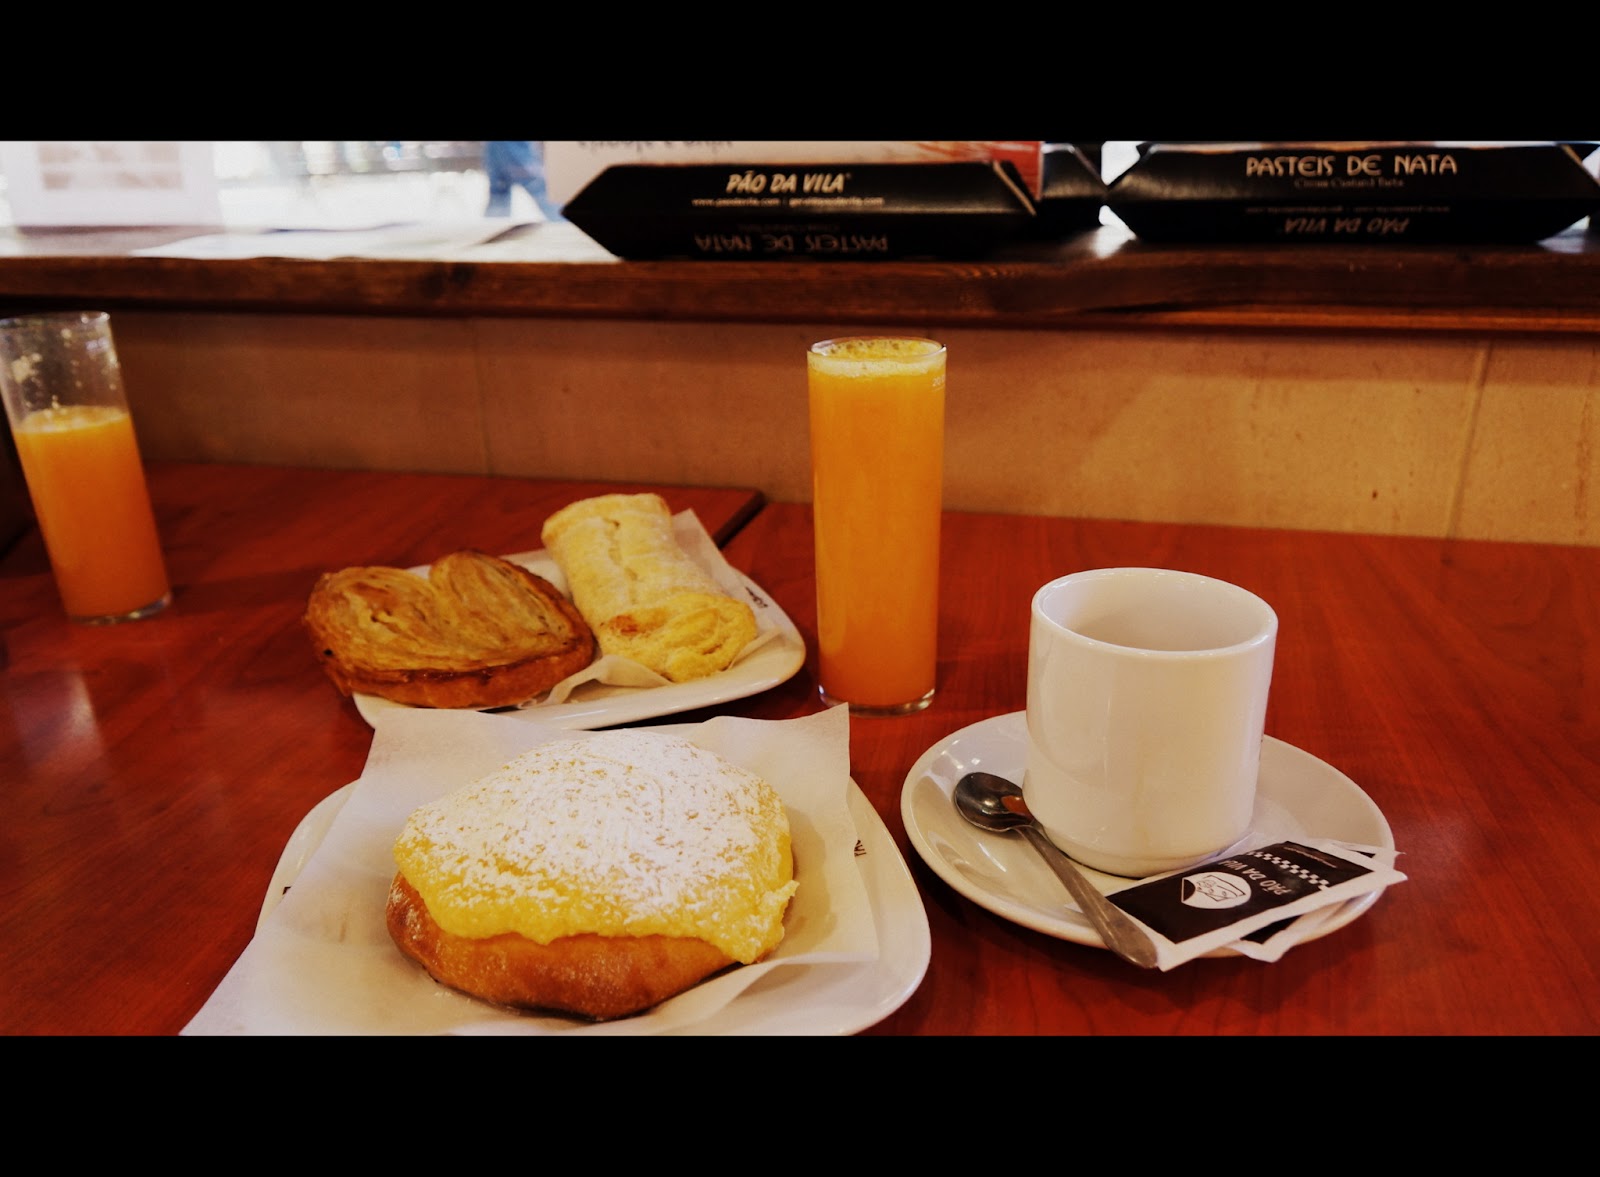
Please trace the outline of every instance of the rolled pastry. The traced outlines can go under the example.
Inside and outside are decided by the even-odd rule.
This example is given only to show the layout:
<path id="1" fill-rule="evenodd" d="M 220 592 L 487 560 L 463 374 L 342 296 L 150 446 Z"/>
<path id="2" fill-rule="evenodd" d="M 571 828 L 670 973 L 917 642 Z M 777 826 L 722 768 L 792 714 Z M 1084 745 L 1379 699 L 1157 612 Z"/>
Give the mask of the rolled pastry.
<path id="1" fill-rule="evenodd" d="M 726 669 L 758 632 L 750 604 L 729 595 L 677 542 L 668 505 L 656 494 L 608 494 L 574 502 L 549 517 L 542 528 L 542 541 L 565 575 L 574 602 L 595 634 L 602 653 L 632 659 L 676 683 L 702 678 Z"/>

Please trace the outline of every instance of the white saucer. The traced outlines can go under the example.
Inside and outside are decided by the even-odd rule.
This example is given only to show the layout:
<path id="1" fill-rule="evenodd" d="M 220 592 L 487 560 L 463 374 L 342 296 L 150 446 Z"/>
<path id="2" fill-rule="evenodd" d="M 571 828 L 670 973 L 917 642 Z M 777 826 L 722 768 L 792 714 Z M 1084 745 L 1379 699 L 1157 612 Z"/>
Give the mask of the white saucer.
<path id="1" fill-rule="evenodd" d="M 957 731 L 926 752 L 908 772 L 901 794 L 901 813 L 910 841 L 934 873 L 962 895 L 995 914 L 1034 930 L 1076 943 L 1103 948 L 1104 943 L 1042 859 L 1021 837 L 983 832 L 963 820 L 951 799 L 956 782 L 968 771 L 980 769 L 1020 782 L 1025 768 L 1027 738 L 1024 712 L 996 716 Z M 1256 806 L 1247 843 L 1259 845 L 1292 838 L 1327 838 L 1393 850 L 1391 827 L 1375 803 L 1347 776 L 1310 754 L 1271 737 L 1264 738 Z M 1381 892 L 1380 888 L 1345 901 L 1308 939 L 1315 939 L 1348 924 L 1369 908 Z M 1103 893 L 1115 892 L 1139 882 L 1081 868 Z M 1229 947 L 1208 955 L 1240 955 Z"/>
<path id="2" fill-rule="evenodd" d="M 834 964 L 800 965 L 774 970 L 752 984 L 717 1014 L 688 1031 L 698 1035 L 842 1035 L 856 1033 L 879 1022 L 900 1007 L 921 984 L 931 957 L 931 939 L 926 912 L 914 881 L 885 824 L 853 781 L 848 794 L 849 810 L 858 834 L 856 858 L 867 891 L 879 944 L 878 959 L 856 965 Z M 325 798 L 306 815 L 289 839 L 268 887 L 258 921 L 257 932 L 321 842 L 353 786 L 353 782 Z"/>

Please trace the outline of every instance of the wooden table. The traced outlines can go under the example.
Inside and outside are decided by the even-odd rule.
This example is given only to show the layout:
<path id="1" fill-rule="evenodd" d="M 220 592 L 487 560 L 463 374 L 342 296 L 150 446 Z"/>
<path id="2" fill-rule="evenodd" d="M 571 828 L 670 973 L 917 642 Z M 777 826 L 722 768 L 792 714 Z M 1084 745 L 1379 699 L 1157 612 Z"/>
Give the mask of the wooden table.
<path id="1" fill-rule="evenodd" d="M 908 717 L 852 720 L 852 774 L 888 824 L 922 891 L 934 944 L 926 978 L 905 1005 L 869 1034 L 1098 1035 L 1571 1035 L 1600 1030 L 1600 549 L 1190 526 L 946 513 L 943 539 L 939 688 L 930 709 Z M 1267 965 L 1243 958 L 1198 960 L 1165 974 L 1143 972 L 1106 953 L 1013 925 L 956 893 L 924 864 L 906 836 L 898 804 L 907 772 L 925 750 L 969 724 L 1024 708 L 1029 606 L 1035 588 L 1071 570 L 1136 564 L 1178 568 L 1232 580 L 1264 596 L 1279 612 L 1280 630 L 1266 731 L 1344 772 L 1379 805 L 1391 827 L 1407 881 L 1390 887 L 1360 919 Z M 770 592 L 816 645 L 809 507 L 772 504 L 725 549 L 730 560 Z M 743 713 L 778 718 L 813 709 L 814 655 L 796 681 L 749 701 Z"/>
<path id="2" fill-rule="evenodd" d="M 26 534 L 0 561 L 0 635 L 3 639 L 0 768 L 6 806 L 0 842 L 0 1034 L 172 1034 L 189 1022 L 250 940 L 268 881 L 290 834 L 315 803 L 361 774 L 372 730 L 315 666 L 299 617 L 318 573 L 351 564 L 421 565 L 458 546 L 505 554 L 539 548 L 543 519 L 569 501 L 608 490 L 661 489 L 675 509 L 692 508 L 715 538 L 726 537 L 761 505 L 749 490 L 667 488 L 429 475 L 340 473 L 234 466 L 151 464 L 149 481 L 175 592 L 174 604 L 152 620 L 112 627 L 79 627 L 65 621 L 37 530 Z"/>
<path id="3" fill-rule="evenodd" d="M 920 987 L 869 1035 L 1583 1035 L 1600 1027 L 1600 589 L 1600 550 L 952 513 L 945 520 L 939 695 L 925 713 L 852 722 L 852 774 L 885 821 L 920 890 L 932 933 L 932 958 Z M 159 464 L 151 482 L 178 596 L 172 609 L 149 622 L 97 630 L 64 621 L 37 534 L 29 533 L 0 560 L 5 709 L 0 752 L 8 815 L 0 835 L 0 1035 L 175 1034 L 199 1009 L 251 938 L 267 882 L 289 835 L 314 804 L 361 773 L 372 732 L 316 668 L 297 620 L 316 572 L 354 562 L 422 563 L 457 545 L 508 553 L 534 547 L 545 514 L 600 484 Z M 1183 568 L 1237 581 L 1269 599 L 1282 620 L 1267 732 L 1349 774 L 1385 812 L 1409 875 L 1353 923 L 1274 962 L 1202 959 L 1165 974 L 1141 972 L 1102 951 L 1018 927 L 957 894 L 923 863 L 907 839 L 898 804 L 906 772 L 923 752 L 963 726 L 1023 708 L 1028 606 L 1035 587 L 1071 569 L 1137 563 Z M 678 507 L 694 507 L 730 557 L 786 610 L 815 649 L 810 510 L 735 490 L 659 489 Z M 717 709 L 758 718 L 790 718 L 819 710 L 813 656 L 782 686 Z"/>

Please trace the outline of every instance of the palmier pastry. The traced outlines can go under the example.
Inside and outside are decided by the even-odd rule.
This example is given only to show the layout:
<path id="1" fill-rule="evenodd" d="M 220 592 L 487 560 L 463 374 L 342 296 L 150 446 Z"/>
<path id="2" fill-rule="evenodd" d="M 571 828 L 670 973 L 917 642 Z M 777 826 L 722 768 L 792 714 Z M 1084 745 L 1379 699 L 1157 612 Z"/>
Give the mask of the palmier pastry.
<path id="1" fill-rule="evenodd" d="M 538 696 L 594 660 L 594 635 L 574 604 L 548 581 L 515 563 L 471 549 L 447 554 L 432 564 L 425 578 L 398 567 L 354 566 L 319 577 L 303 617 L 325 671 L 343 694 L 361 692 L 420 707 L 480 709 L 518 705 Z"/>

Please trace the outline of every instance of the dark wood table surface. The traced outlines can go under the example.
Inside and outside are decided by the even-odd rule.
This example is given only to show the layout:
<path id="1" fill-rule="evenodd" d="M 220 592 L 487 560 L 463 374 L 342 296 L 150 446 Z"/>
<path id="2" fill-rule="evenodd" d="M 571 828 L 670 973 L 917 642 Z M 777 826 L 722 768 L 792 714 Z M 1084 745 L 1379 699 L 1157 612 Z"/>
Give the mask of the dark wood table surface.
<path id="1" fill-rule="evenodd" d="M 939 693 L 929 710 L 909 717 L 852 720 L 851 771 L 904 854 L 929 918 L 933 949 L 925 977 L 907 1001 L 866 1035 L 1587 1035 L 1600 1023 L 1600 549 L 949 513 L 944 536 Z M 165 615 L 133 625 L 87 629 L 64 621 L 37 533 L 26 533 L 0 560 L 1 766 L 6 808 L 0 843 L 0 1035 L 171 1035 L 184 1028 L 249 942 L 271 872 L 297 823 L 318 801 L 361 774 L 372 732 L 316 667 L 298 619 L 317 572 L 351 563 L 421 564 L 458 545 L 505 553 L 535 548 L 542 518 L 569 500 L 614 487 L 593 483 L 155 463 L 150 477 L 177 598 Z M 1166 973 L 1142 973 L 1104 951 L 1021 928 L 957 894 L 924 864 L 907 838 L 898 805 L 906 773 L 922 753 L 962 727 L 1023 708 L 1029 599 L 1039 584 L 1073 569 L 1133 563 L 1182 568 L 1230 579 L 1264 595 L 1280 613 L 1281 629 L 1267 731 L 1348 774 L 1384 811 L 1408 874 L 1354 922 L 1269 964 L 1243 959 L 1201 959 Z M 815 650 L 810 508 L 766 503 L 747 490 L 658 488 L 676 508 L 693 507 L 731 559 L 783 607 Z M 715 710 L 766 719 L 818 711 L 813 655 L 788 683 Z"/>
<path id="2" fill-rule="evenodd" d="M 503 554 L 539 549 L 543 519 L 572 500 L 611 490 L 661 490 L 675 510 L 692 508 L 715 539 L 728 536 L 760 506 L 760 495 L 745 489 L 705 489 L 432 475 L 346 473 L 238 466 L 151 463 L 150 484 L 175 595 L 173 606 L 150 620 L 110 627 L 83 627 L 65 621 L 38 531 L 28 531 L 0 560 L 0 770 L 6 813 L 0 832 L 0 1034 L 173 1034 L 194 1016 L 250 940 L 272 870 L 301 818 L 324 797 L 361 775 L 372 730 L 316 667 L 300 618 L 317 574 L 350 564 L 418 565 L 461 546 Z"/>
<path id="3" fill-rule="evenodd" d="M 943 532 L 939 687 L 931 708 L 914 716 L 852 720 L 852 774 L 889 826 L 920 888 L 931 926 L 932 956 L 925 979 L 905 1004 L 867 1033 L 975 1035 L 1581 1035 L 1600 1029 L 1600 549 L 1197 526 L 947 513 Z M 1388 889 L 1360 919 L 1269 964 L 1242 958 L 1197 960 L 1164 974 L 1143 972 L 1106 953 L 1014 925 L 960 895 L 929 869 L 907 839 L 899 808 L 905 776 L 923 752 L 971 723 L 1024 709 L 1029 606 L 1035 588 L 1072 570 L 1134 564 L 1178 568 L 1232 580 L 1265 597 L 1281 621 L 1266 732 L 1337 767 L 1364 790 L 1388 818 L 1407 880 Z M 772 503 L 725 548 L 729 560 L 769 591 L 815 645 L 810 508 Z M 747 702 L 743 713 L 777 718 L 814 710 L 814 658 L 792 682 Z"/>

